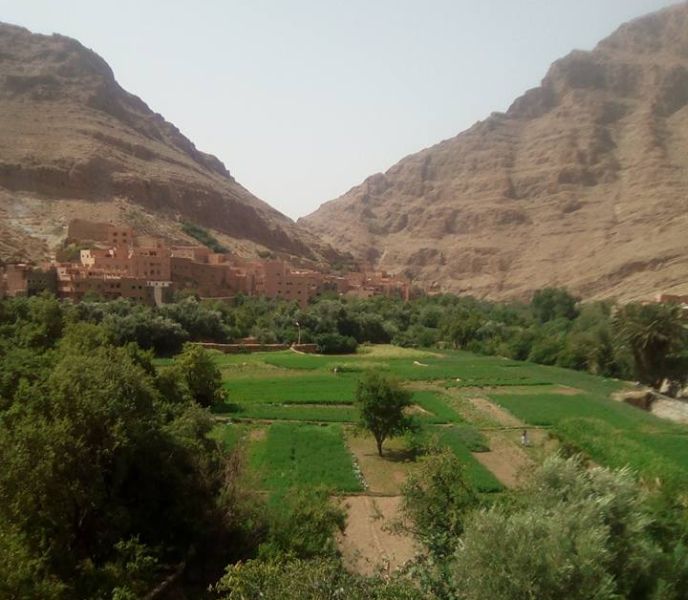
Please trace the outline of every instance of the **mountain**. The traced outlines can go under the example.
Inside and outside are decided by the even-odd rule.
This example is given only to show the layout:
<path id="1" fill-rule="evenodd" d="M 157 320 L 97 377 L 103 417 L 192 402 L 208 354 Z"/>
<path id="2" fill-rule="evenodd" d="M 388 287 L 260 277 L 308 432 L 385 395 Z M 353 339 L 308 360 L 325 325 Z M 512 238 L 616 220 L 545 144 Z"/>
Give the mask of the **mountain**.
<path id="1" fill-rule="evenodd" d="M 300 221 L 335 246 L 389 270 L 406 272 L 416 280 L 437 289 L 493 298 L 527 298 L 535 289 L 549 285 L 565 286 L 586 298 L 615 297 L 623 300 L 648 298 L 657 291 L 688 291 L 688 4 L 684 3 L 625 24 L 591 51 L 575 51 L 554 63 L 540 85 L 519 97 L 505 113 L 495 113 L 459 135 L 401 160 L 384 174 L 378 173 Z"/>
<path id="2" fill-rule="evenodd" d="M 247 255 L 266 250 L 319 262 L 335 255 L 332 249 L 243 188 L 216 157 L 201 152 L 176 127 L 154 112 L 139 98 L 122 89 L 105 61 L 75 40 L 59 35 L 43 36 L 12 25 L 0 24 L 0 205 L 0 259 L 36 259 L 49 256 L 55 245 L 64 237 L 67 221 L 76 216 L 97 221 L 125 222 L 146 233 L 159 235 L 181 242 L 190 240 L 180 229 L 185 221 L 211 229 L 225 245 Z"/>

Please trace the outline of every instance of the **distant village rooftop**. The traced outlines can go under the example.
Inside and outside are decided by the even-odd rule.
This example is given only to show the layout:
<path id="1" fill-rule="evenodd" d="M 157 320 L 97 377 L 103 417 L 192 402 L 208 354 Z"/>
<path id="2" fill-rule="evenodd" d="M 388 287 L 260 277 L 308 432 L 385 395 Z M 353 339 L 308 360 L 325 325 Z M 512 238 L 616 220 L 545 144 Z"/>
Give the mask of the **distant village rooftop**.
<path id="1" fill-rule="evenodd" d="M 75 219 L 69 223 L 66 242 L 81 248 L 77 256 L 67 262 L 53 262 L 37 266 L 22 264 L 6 265 L 0 279 L 0 296 L 34 295 L 48 289 L 61 298 L 79 301 L 89 294 L 108 299 L 125 298 L 148 303 L 161 304 L 171 300 L 173 292 L 187 289 L 202 298 L 232 298 L 239 294 L 297 301 L 302 308 L 316 295 L 329 291 L 342 295 L 365 298 L 379 295 L 409 299 L 410 283 L 406 278 L 377 271 L 359 271 L 336 274 L 294 268 L 281 260 L 247 260 L 229 253 L 218 253 L 199 245 L 169 246 L 162 239 L 140 236 L 130 227 Z"/>

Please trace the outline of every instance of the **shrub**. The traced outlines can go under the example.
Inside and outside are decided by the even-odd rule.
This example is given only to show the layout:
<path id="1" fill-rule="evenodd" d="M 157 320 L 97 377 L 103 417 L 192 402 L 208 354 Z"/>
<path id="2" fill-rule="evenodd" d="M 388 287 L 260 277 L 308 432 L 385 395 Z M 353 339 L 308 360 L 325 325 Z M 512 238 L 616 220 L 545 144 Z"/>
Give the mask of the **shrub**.
<path id="1" fill-rule="evenodd" d="M 349 336 L 344 336 L 337 333 L 325 333 L 316 336 L 315 341 L 318 346 L 319 352 L 323 354 L 348 354 L 355 353 L 357 348 L 358 344 L 354 338 Z"/>

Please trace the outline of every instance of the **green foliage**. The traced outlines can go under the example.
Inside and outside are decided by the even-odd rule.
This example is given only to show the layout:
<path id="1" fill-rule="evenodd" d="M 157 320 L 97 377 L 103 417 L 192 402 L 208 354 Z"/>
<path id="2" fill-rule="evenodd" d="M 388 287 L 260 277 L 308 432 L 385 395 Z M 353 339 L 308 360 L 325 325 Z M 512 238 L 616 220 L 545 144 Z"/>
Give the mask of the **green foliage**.
<path id="1" fill-rule="evenodd" d="M 403 389 L 397 381 L 377 372 L 369 371 L 359 381 L 355 394 L 356 402 L 360 412 L 360 426 L 372 433 L 376 441 L 378 455 L 382 456 L 382 445 L 386 439 L 403 433 L 413 426 L 403 410 L 411 405 L 411 393 Z"/>
<path id="2" fill-rule="evenodd" d="M 221 245 L 215 237 L 206 229 L 196 224 L 187 222 L 183 222 L 181 226 L 182 231 L 195 239 L 216 253 L 224 253 L 228 252 L 227 248 Z"/>
<path id="3" fill-rule="evenodd" d="M 274 423 L 268 430 L 267 439 L 254 445 L 252 463 L 262 476 L 262 484 L 269 490 L 282 491 L 298 486 L 314 486 L 323 485 L 338 491 L 361 491 L 361 485 L 355 475 L 351 456 L 345 446 L 341 427 L 336 425 L 322 426 L 305 425 L 290 423 Z"/>
<path id="4" fill-rule="evenodd" d="M 145 359 L 130 349 L 86 343 L 78 345 L 73 337 L 60 347 L 60 356 L 44 383 L 22 383 L 0 424 L 0 537 L 3 565 L 22 560 L 9 580 L 14 588 L 9 596 L 16 598 L 30 572 L 36 576 L 36 589 L 45 590 L 45 597 L 100 597 L 121 588 L 123 573 L 137 597 L 151 584 L 150 575 L 163 560 L 181 560 L 191 543 L 199 543 L 213 527 L 218 478 L 218 457 L 214 444 L 206 438 L 211 426 L 206 414 L 188 404 L 174 407 L 161 397 L 152 376 L 142 365 Z"/>
<path id="5" fill-rule="evenodd" d="M 339 561 L 333 559 L 295 560 L 271 561 L 254 560 L 229 566 L 225 575 L 217 586 L 216 590 L 222 600 L 246 600 L 250 599 L 275 600 L 338 600 L 342 598 L 349 600 L 420 600 L 424 597 L 412 584 L 399 578 L 362 577 L 350 574 Z"/>
<path id="6" fill-rule="evenodd" d="M 193 400 L 201 406 L 207 407 L 222 403 L 225 397 L 220 370 L 213 361 L 211 353 L 196 344 L 186 344 L 182 352 L 176 359 L 173 367 L 181 376 L 186 385 Z"/>
<path id="7" fill-rule="evenodd" d="M 270 529 L 267 540 L 259 547 L 259 557 L 267 559 L 334 557 L 338 555 L 335 537 L 336 532 L 343 532 L 345 525 L 345 511 L 331 499 L 329 490 L 323 487 L 311 488 L 296 487 L 285 491 L 274 498 L 270 509 Z"/>
<path id="8" fill-rule="evenodd" d="M 688 331 L 680 306 L 655 303 L 657 304 L 628 304 L 617 311 L 614 318 L 614 327 L 621 342 L 628 345 L 633 358 L 634 372 L 639 381 L 658 388 L 665 378 L 674 379 L 684 383 L 688 378 L 688 355 L 685 350 L 688 345 Z"/>
<path id="9" fill-rule="evenodd" d="M 644 493 L 626 471 L 612 472 L 598 468 L 587 470 L 575 459 L 565 460 L 552 458 L 540 469 L 520 502 L 501 504 L 475 513 L 466 522 L 464 534 L 450 568 L 452 585 L 457 597 L 473 600 L 509 600 L 513 598 L 598 598 L 602 599 L 664 597 L 680 599 L 688 567 L 686 551 L 680 548 L 668 555 L 659 541 L 653 539 L 652 518 L 648 511 Z"/>
<path id="10" fill-rule="evenodd" d="M 531 302 L 531 307 L 536 318 L 541 323 L 545 323 L 560 318 L 568 320 L 574 320 L 578 314 L 576 306 L 578 300 L 570 294 L 565 289 L 557 288 L 544 288 L 535 292 Z"/>
<path id="11" fill-rule="evenodd" d="M 477 493 L 468 481 L 463 465 L 453 452 L 446 450 L 424 458 L 418 470 L 409 476 L 402 489 L 402 509 L 406 517 L 412 521 L 414 534 L 429 550 L 434 556 L 445 557 L 452 553 L 459 536 L 463 533 L 465 516 L 479 503 Z"/>
<path id="12" fill-rule="evenodd" d="M 354 337 L 346 336 L 336 333 L 323 333 L 315 336 L 315 341 L 318 346 L 318 351 L 323 354 L 348 354 L 355 353 L 358 345 Z"/>

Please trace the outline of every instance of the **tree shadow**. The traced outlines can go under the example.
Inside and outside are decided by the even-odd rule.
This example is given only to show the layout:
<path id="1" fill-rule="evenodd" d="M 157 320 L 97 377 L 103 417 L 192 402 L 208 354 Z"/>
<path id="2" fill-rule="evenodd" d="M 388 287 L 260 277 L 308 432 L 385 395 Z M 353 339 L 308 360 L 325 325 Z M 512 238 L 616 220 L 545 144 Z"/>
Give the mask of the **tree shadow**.
<path id="1" fill-rule="evenodd" d="M 416 455 L 414 451 L 407 449 L 384 449 L 383 447 L 383 452 L 381 458 L 387 461 L 396 463 L 403 462 L 415 462 Z"/>

